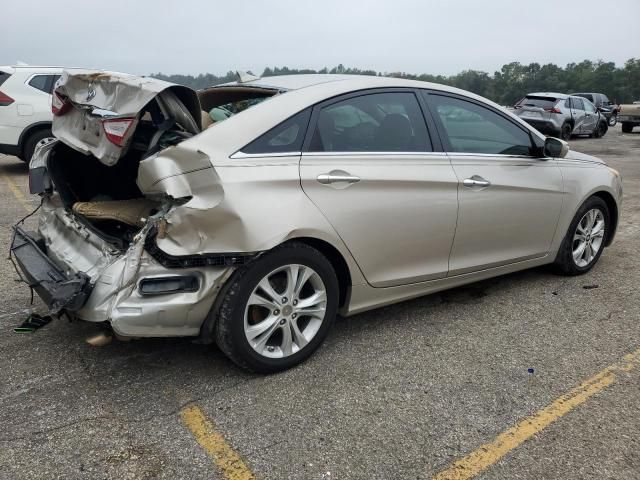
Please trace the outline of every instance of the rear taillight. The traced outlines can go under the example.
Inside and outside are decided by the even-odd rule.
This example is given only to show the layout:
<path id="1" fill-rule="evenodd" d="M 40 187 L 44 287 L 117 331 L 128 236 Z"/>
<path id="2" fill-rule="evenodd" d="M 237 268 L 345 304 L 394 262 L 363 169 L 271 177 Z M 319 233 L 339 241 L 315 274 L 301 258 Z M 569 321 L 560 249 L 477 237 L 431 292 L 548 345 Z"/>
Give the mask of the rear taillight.
<path id="1" fill-rule="evenodd" d="M 555 107 L 551 108 L 546 108 L 544 109 L 546 112 L 558 114 L 562 113 L 563 112 L 559 109 Z"/>
<path id="2" fill-rule="evenodd" d="M 102 121 L 103 128 L 105 132 L 107 139 L 117 146 L 123 146 L 126 140 L 126 135 L 133 123 L 134 118 L 119 118 L 115 119 L 107 119 Z"/>
<path id="3" fill-rule="evenodd" d="M 14 101 L 14 99 L 12 98 L 0 91 L 0 106 L 6 106 L 11 105 Z"/>
<path id="4" fill-rule="evenodd" d="M 53 114 L 57 116 L 61 116 L 65 114 L 71 107 L 71 103 L 65 98 L 60 95 L 56 92 L 53 92 L 52 99 L 51 109 Z"/>

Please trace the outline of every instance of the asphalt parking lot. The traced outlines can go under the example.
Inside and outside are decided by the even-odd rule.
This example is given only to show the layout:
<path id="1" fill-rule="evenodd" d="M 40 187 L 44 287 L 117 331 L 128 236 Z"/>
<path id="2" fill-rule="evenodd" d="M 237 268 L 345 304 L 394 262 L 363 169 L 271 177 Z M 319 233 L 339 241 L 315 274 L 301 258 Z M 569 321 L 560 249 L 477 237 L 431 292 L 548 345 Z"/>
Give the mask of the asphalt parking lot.
<path id="1" fill-rule="evenodd" d="M 574 139 L 571 148 L 604 158 L 624 176 L 625 197 L 617 238 L 591 273 L 580 277 L 559 277 L 544 269 L 521 272 L 340 320 L 324 345 L 306 364 L 282 374 L 263 377 L 238 370 L 218 350 L 182 339 L 151 339 L 113 343 L 102 348 L 90 347 L 84 340 L 97 331 L 93 325 L 55 321 L 32 335 L 12 332 L 31 308 L 41 311 L 38 299 L 30 307 L 28 288 L 16 282 L 12 265 L 3 258 L 0 268 L 0 479 L 75 478 L 390 479 L 443 478 L 534 479 L 547 478 L 640 479 L 640 195 L 640 133 L 622 134 L 618 125 L 602 139 Z M 26 165 L 12 157 L 0 156 L 0 244 L 7 252 L 11 234 L 10 226 L 38 204 L 27 193 Z"/>

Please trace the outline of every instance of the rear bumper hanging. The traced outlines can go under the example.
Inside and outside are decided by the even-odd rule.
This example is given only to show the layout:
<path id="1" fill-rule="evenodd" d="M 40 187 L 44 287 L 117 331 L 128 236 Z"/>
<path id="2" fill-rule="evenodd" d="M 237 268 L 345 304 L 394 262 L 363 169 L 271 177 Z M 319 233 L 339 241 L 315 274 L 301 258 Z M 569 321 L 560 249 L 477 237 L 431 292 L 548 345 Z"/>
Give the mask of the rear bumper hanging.
<path id="1" fill-rule="evenodd" d="M 11 248 L 11 253 L 14 257 L 28 285 L 36 291 L 52 313 L 58 313 L 63 309 L 74 311 L 82 307 L 91 291 L 90 279 L 85 273 L 68 274 L 63 271 L 52 262 L 38 245 L 34 234 L 30 234 L 20 227 L 15 227 L 14 235 Z"/>

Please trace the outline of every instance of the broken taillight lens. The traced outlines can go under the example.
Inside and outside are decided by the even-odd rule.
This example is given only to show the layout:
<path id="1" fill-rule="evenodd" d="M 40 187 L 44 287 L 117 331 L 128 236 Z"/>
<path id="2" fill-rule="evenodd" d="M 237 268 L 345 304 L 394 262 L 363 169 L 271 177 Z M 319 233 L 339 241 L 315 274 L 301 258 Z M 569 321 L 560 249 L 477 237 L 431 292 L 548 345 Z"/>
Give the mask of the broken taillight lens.
<path id="1" fill-rule="evenodd" d="M 11 105 L 14 101 L 14 99 L 12 98 L 0 91 L 0 106 L 6 106 Z"/>
<path id="2" fill-rule="evenodd" d="M 53 114 L 57 116 L 61 116 L 65 114 L 71 107 L 71 103 L 65 98 L 60 95 L 56 92 L 53 92 L 52 99 L 51 109 Z"/>
<path id="3" fill-rule="evenodd" d="M 126 140 L 126 136 L 135 118 L 118 118 L 116 119 L 107 119 L 102 121 L 103 128 L 105 132 L 107 139 L 116 145 L 122 147 Z"/>

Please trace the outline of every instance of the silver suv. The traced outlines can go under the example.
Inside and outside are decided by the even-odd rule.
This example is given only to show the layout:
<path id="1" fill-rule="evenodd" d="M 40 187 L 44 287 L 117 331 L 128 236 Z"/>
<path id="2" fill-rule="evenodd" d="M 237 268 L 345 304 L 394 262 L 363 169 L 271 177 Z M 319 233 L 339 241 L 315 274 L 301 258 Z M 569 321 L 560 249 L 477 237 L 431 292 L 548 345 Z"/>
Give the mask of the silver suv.
<path id="1" fill-rule="evenodd" d="M 600 113 L 590 101 L 584 98 L 557 93 L 530 93 L 514 105 L 514 113 L 542 133 L 567 140 L 573 135 L 586 135 L 601 138 L 608 130 L 608 122 L 604 115 Z"/>

